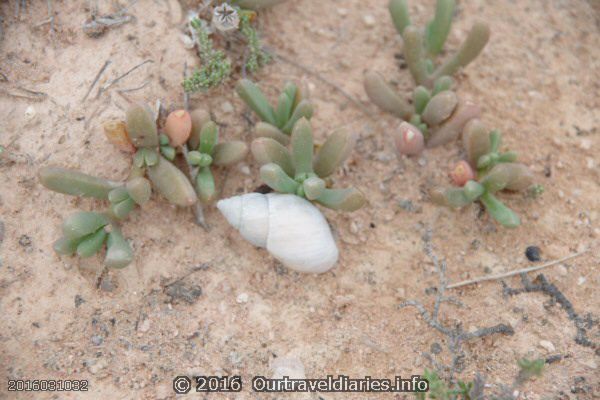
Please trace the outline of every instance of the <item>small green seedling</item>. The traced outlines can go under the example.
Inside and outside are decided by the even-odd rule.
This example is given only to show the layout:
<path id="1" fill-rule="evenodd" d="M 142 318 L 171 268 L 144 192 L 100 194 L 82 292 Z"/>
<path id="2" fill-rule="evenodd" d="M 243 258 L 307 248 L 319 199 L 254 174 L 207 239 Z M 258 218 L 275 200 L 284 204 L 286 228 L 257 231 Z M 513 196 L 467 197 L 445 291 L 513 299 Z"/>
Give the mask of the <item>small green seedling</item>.
<path id="1" fill-rule="evenodd" d="M 296 122 L 302 118 L 310 119 L 313 114 L 313 106 L 308 99 L 306 91 L 299 88 L 293 83 L 287 83 L 278 98 L 276 108 L 272 107 L 263 93 L 257 85 L 251 81 L 246 79 L 241 79 L 236 86 L 236 90 L 238 94 L 244 101 L 258 116 L 262 120 L 255 127 L 256 135 L 260 137 L 269 137 L 285 145 L 289 144 L 291 132 Z"/>
<path id="2" fill-rule="evenodd" d="M 453 80 L 447 76 L 443 76 L 437 79 L 432 90 L 428 89 L 424 86 L 419 86 L 412 92 L 412 104 L 397 93 L 379 73 L 369 72 L 365 76 L 365 90 L 370 99 L 382 110 L 391 113 L 404 121 L 399 130 L 393 132 L 398 151 L 402 154 L 413 155 L 421 153 L 424 147 L 435 147 L 451 142 L 459 137 L 466 123 L 480 114 L 480 107 L 470 102 L 460 102 L 455 92 L 451 90 Z"/>
<path id="3" fill-rule="evenodd" d="M 467 163 L 461 162 L 452 175 L 454 182 L 462 187 L 449 188 L 444 190 L 436 189 L 432 192 L 432 200 L 439 204 L 455 208 L 463 207 L 475 201 L 480 201 L 485 207 L 489 214 L 503 226 L 513 228 L 520 225 L 520 218 L 496 197 L 496 193 L 503 190 L 516 191 L 526 190 L 532 185 L 533 177 L 531 172 L 525 165 L 516 163 L 517 155 L 513 152 L 499 153 L 501 142 L 501 134 L 497 131 L 488 132 L 479 120 L 473 120 L 466 125 L 463 135 L 463 143 L 467 156 Z"/>
<path id="4" fill-rule="evenodd" d="M 404 41 L 404 57 L 416 84 L 431 88 L 438 79 L 444 76 L 452 76 L 461 68 L 465 67 L 479 55 L 489 40 L 490 31 L 487 24 L 480 22 L 474 24 L 463 43 L 456 53 L 436 68 L 434 61 L 435 57 L 439 55 L 443 48 L 449 33 L 455 8 L 455 0 L 437 0 L 435 16 L 427 25 L 425 29 L 420 29 L 412 25 L 409 14 L 406 0 L 390 0 L 389 9 L 394 25 Z"/>
<path id="5" fill-rule="evenodd" d="M 118 227 L 110 217 L 96 212 L 78 212 L 68 217 L 64 222 L 62 227 L 63 237 L 58 240 L 54 243 L 54 249 L 58 254 L 65 255 L 71 255 L 76 254 L 83 258 L 90 257 L 100 251 L 105 243 L 107 248 L 104 263 L 107 267 L 120 269 L 125 267 L 130 264 L 133 259 L 133 252 L 130 245 L 122 235 Z"/>
<path id="6" fill-rule="evenodd" d="M 229 79 L 233 69 L 232 62 L 222 50 L 216 50 L 210 35 L 218 35 L 223 36 L 240 35 L 239 41 L 246 42 L 247 48 L 239 51 L 248 55 L 244 57 L 246 61 L 241 68 L 253 74 L 269 62 L 271 58 L 269 54 L 263 50 L 258 33 L 253 25 L 253 21 L 256 17 L 256 12 L 245 9 L 244 5 L 238 4 L 231 5 L 227 3 L 222 3 L 215 6 L 207 7 L 202 14 L 190 20 L 189 27 L 197 47 L 202 66 L 193 73 L 191 77 L 185 79 L 182 84 L 186 92 L 204 91 L 220 85 Z M 252 6 L 250 1 L 248 7 Z"/>
<path id="7" fill-rule="evenodd" d="M 290 139 L 291 151 L 279 142 L 271 137 L 259 137 L 252 142 L 251 150 L 257 162 L 261 165 L 260 174 L 263 181 L 270 187 L 277 192 L 294 194 L 332 209 L 346 211 L 355 211 L 364 205 L 365 199 L 362 193 L 355 188 L 339 189 L 332 189 L 327 187 L 327 179 L 348 157 L 355 145 L 355 137 L 342 129 L 335 131 L 319 149 L 315 156 L 312 130 L 308 119 L 302 118 L 296 122 L 291 134 Z"/>
<path id="8" fill-rule="evenodd" d="M 242 160 L 247 155 L 248 149 L 246 144 L 240 141 L 234 141 L 223 143 L 219 143 L 219 133 L 218 126 L 209 118 L 207 113 L 202 111 L 195 113 L 192 117 L 192 133 L 188 142 L 188 147 L 193 150 L 187 154 L 187 163 L 198 169 L 195 173 L 195 188 L 199 198 L 204 203 L 209 203 L 215 200 L 217 192 L 216 193 L 214 176 L 211 168 L 216 166 L 219 167 L 229 166 Z"/>

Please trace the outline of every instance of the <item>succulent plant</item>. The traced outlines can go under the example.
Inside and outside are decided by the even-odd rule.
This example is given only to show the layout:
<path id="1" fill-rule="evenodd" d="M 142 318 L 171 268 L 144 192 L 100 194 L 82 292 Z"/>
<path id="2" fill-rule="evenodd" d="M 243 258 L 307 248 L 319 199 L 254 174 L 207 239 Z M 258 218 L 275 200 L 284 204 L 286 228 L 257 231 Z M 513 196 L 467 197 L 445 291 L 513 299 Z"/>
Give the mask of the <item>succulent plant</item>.
<path id="1" fill-rule="evenodd" d="M 410 17 L 406 0 L 390 0 L 389 9 L 395 28 L 402 37 L 404 42 L 404 55 L 408 68 L 416 83 L 426 87 L 431 88 L 438 79 L 444 76 L 451 76 L 461 68 L 466 66 L 478 56 L 488 42 L 490 33 L 488 25 L 479 21 L 474 24 L 463 43 L 456 53 L 436 68 L 433 60 L 442 51 L 450 30 L 455 7 L 455 0 L 437 0 L 434 18 L 430 21 L 424 29 L 420 29 L 411 24 Z"/>
<path id="2" fill-rule="evenodd" d="M 315 155 L 312 130 L 309 120 L 303 117 L 296 122 L 290 136 L 291 151 L 279 142 L 271 137 L 259 137 L 252 142 L 251 149 L 254 157 L 261 166 L 260 173 L 262 180 L 276 192 L 294 194 L 332 209 L 347 211 L 353 211 L 363 206 L 365 201 L 363 194 L 355 188 L 339 189 L 329 188 L 327 178 L 344 162 L 351 152 L 355 144 L 355 137 L 342 129 L 335 131 L 319 149 Z"/>
<path id="3" fill-rule="evenodd" d="M 110 268 L 123 268 L 130 264 L 133 259 L 133 252 L 130 245 L 124 237 L 116 224 L 106 215 L 94 212 L 85 212 L 81 211 L 69 216 L 64 222 L 62 228 L 63 236 L 54 243 L 54 249 L 58 254 L 65 255 L 71 255 L 76 254 L 83 258 L 90 257 L 100 251 L 105 243 L 107 249 L 104 261 L 105 265 Z"/>
<path id="4" fill-rule="evenodd" d="M 365 76 L 365 90 L 371 100 L 384 111 L 391 113 L 405 121 L 400 124 L 398 131 L 392 131 L 398 151 L 403 154 L 408 155 L 419 154 L 425 146 L 434 147 L 448 143 L 458 138 L 467 122 L 480 114 L 480 107 L 468 101 L 460 101 L 455 92 L 451 90 L 453 81 L 450 77 L 444 76 L 437 79 L 432 90 L 430 90 L 423 86 L 417 86 L 412 95 L 412 104 L 396 93 L 380 74 L 373 72 L 368 72 Z"/>
<path id="5" fill-rule="evenodd" d="M 164 133 L 159 133 L 153 112 L 146 105 L 134 105 L 126 111 L 126 121 L 108 121 L 104 126 L 106 136 L 117 148 L 133 154 L 132 166 L 128 177 L 123 183 L 88 175 L 78 171 L 56 167 L 42 167 L 39 172 L 40 182 L 49 189 L 64 194 L 108 200 L 110 209 L 105 213 L 81 212 L 67 218 L 63 227 L 64 237 L 57 242 L 55 249 L 60 254 L 77 254 L 84 257 L 93 255 L 107 242 L 106 266 L 118 268 L 123 267 L 132 260 L 131 250 L 119 231 L 115 221 L 123 219 L 138 205 L 143 205 L 151 198 L 152 187 L 172 204 L 185 207 L 195 205 L 199 197 L 202 202 L 213 200 L 215 195 L 214 180 L 210 169 L 211 165 L 224 166 L 240 161 L 247 154 L 247 147 L 243 142 L 218 143 L 218 130 L 206 111 L 200 110 L 189 113 L 184 110 L 175 110 L 167 116 L 164 126 Z M 187 176 L 169 160 L 174 160 L 178 148 L 187 148 L 188 143 L 195 150 L 187 153 L 187 161 L 200 171 L 194 176 L 196 191 Z"/>
<path id="6" fill-rule="evenodd" d="M 450 174 L 457 187 L 446 189 L 433 189 L 431 196 L 435 203 L 455 208 L 463 207 L 475 201 L 480 201 L 485 207 L 489 214 L 503 226 L 511 228 L 521 225 L 519 217 L 496 197 L 496 193 L 503 190 L 520 191 L 527 189 L 532 185 L 533 177 L 531 172 L 525 165 L 516 163 L 517 154 L 513 152 L 500 152 L 501 138 L 500 132 L 496 130 L 489 132 L 479 120 L 475 119 L 469 122 L 463 132 L 463 144 L 467 157 L 467 161 L 461 161 Z"/>
<path id="7" fill-rule="evenodd" d="M 277 4 L 286 1 L 284 0 L 233 0 L 232 3 L 242 8 L 254 10 L 257 10 L 270 7 Z"/>
<path id="8" fill-rule="evenodd" d="M 198 169 L 195 173 L 195 186 L 196 192 L 202 202 L 207 203 L 211 202 L 216 198 L 215 181 L 211 168 L 215 166 L 228 166 L 236 163 L 240 161 L 247 155 L 248 149 L 247 145 L 240 141 L 235 141 L 219 143 L 219 131 L 218 127 L 203 110 L 197 110 L 192 117 L 192 134 L 188 142 L 188 147 L 192 150 L 187 153 L 187 163 Z"/>
<path id="9" fill-rule="evenodd" d="M 221 2 L 214 6 L 205 7 L 204 12 L 190 20 L 189 27 L 192 37 L 197 47 L 202 66 L 198 69 L 188 78 L 184 79 L 183 86 L 186 92 L 204 91 L 217 86 L 228 80 L 234 68 L 232 62 L 222 50 L 216 50 L 210 35 L 237 35 L 241 36 L 238 41 L 246 43 L 246 49 L 239 52 L 248 53 L 242 68 L 246 71 L 254 73 L 269 62 L 271 57 L 262 47 L 258 33 L 254 27 L 253 22 L 256 18 L 256 12 L 246 9 L 258 4 L 248 2 L 248 7 L 242 2 L 231 5 L 225 2 Z"/>
<path id="10" fill-rule="evenodd" d="M 310 119 L 313 114 L 313 106 L 307 98 L 307 91 L 299 88 L 293 83 L 289 82 L 287 83 L 278 98 L 278 102 L 275 108 L 271 106 L 263 93 L 257 85 L 248 79 L 241 79 L 236 86 L 236 90 L 238 94 L 242 99 L 257 115 L 262 120 L 255 127 L 256 135 L 260 137 L 269 137 L 285 145 L 289 144 L 291 132 L 296 122 L 302 118 Z"/>

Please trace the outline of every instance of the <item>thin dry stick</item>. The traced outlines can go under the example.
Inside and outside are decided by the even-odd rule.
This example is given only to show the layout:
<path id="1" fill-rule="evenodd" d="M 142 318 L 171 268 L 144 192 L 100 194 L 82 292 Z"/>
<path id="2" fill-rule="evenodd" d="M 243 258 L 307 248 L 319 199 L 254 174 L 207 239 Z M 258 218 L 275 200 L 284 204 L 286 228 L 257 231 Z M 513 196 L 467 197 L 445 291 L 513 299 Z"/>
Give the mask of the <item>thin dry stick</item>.
<path id="1" fill-rule="evenodd" d="M 487 276 L 464 281 L 449 285 L 445 288 L 450 289 L 460 287 L 485 281 L 496 280 L 505 278 L 542 269 L 559 264 L 563 262 L 580 256 L 588 252 L 590 250 L 589 248 L 585 250 L 565 257 L 561 259 L 555 260 L 538 266 L 530 267 L 509 272 L 505 273 Z"/>
<path id="2" fill-rule="evenodd" d="M 303 65 L 302 65 L 291 59 L 287 57 L 275 52 L 271 49 L 263 48 L 263 50 L 273 57 L 279 59 L 284 62 L 294 66 L 303 71 L 315 77 L 324 83 L 335 89 L 337 91 L 344 97 L 357 107 L 359 110 L 373 120 L 373 114 L 358 100 L 351 95 L 338 85 L 324 77 L 320 74 Z"/>
<path id="3" fill-rule="evenodd" d="M 111 62 L 110 60 L 106 60 L 104 64 L 96 75 L 93 81 L 81 102 L 84 103 L 87 98 L 103 73 Z"/>
<path id="4" fill-rule="evenodd" d="M 122 79 L 124 78 L 137 69 L 144 65 L 148 63 L 153 63 L 154 61 L 155 60 L 148 59 L 137 65 L 133 67 L 123 74 L 113 80 L 103 87 L 99 88 L 98 93 L 96 96 L 97 99 L 103 92 L 107 90 L 112 86 L 117 83 Z"/>
<path id="5" fill-rule="evenodd" d="M 201 226 L 207 231 L 209 230 L 209 226 L 206 222 L 203 211 L 203 207 L 200 200 L 198 199 L 193 207 L 194 215 L 195 213 L 196 224 Z M 188 167 L 188 173 L 193 185 L 196 178 L 199 169 L 193 167 L 192 165 L 188 163 L 188 154 L 189 150 L 186 142 L 181 147 L 182 152 L 185 160 Z M 184 104 L 184 109 L 189 112 L 189 94 L 184 90 L 183 98 Z M 183 74 L 184 82 L 187 78 L 187 62 L 184 62 Z"/>

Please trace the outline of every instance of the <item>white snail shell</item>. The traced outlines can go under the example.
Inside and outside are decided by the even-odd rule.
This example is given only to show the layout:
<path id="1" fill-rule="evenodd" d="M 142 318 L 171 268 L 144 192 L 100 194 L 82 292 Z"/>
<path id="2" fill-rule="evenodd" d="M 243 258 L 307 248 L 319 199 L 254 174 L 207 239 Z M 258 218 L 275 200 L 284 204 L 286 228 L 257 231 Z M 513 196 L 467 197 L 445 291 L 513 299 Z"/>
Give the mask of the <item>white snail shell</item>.
<path id="1" fill-rule="evenodd" d="M 312 273 L 322 273 L 332 268 L 338 260 L 338 250 L 326 220 L 319 210 L 308 201 L 295 195 L 274 193 L 265 194 L 255 193 L 250 193 L 221 200 L 217 204 L 218 208 L 232 226 L 237 229 L 246 240 L 259 247 L 266 248 L 272 255 L 286 266 L 299 272 Z"/>

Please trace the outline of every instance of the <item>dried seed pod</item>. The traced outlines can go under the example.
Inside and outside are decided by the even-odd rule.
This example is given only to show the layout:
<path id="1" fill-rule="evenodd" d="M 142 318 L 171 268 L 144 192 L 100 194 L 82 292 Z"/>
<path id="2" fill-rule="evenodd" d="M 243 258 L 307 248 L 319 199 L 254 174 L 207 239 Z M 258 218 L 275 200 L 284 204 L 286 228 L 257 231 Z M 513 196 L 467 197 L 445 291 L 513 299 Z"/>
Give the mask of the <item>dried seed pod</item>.
<path id="1" fill-rule="evenodd" d="M 248 152 L 248 146 L 244 142 L 238 141 L 232 141 L 230 142 L 217 144 L 214 148 L 213 155 L 213 164 L 217 166 L 228 166 L 239 162 L 245 158 Z"/>
<path id="2" fill-rule="evenodd" d="M 464 186 L 467 182 L 475 179 L 475 174 L 471 166 L 466 161 L 462 160 L 454 167 L 450 173 L 450 176 L 454 184 L 458 186 Z"/>
<path id="3" fill-rule="evenodd" d="M 314 159 L 313 164 L 314 171 L 319 177 L 324 178 L 334 173 L 337 168 L 341 166 L 348 157 L 354 148 L 357 139 L 355 134 L 351 134 L 345 129 L 341 128 L 333 132 L 327 139 L 325 143 L 321 146 Z"/>
<path id="4" fill-rule="evenodd" d="M 196 192 L 185 175 L 176 167 L 170 162 L 162 157 L 160 157 L 158 163 L 148 168 L 148 176 L 157 190 L 171 203 L 177 205 L 186 207 L 195 204 L 197 200 Z"/>
<path id="5" fill-rule="evenodd" d="M 463 146 L 467 154 L 467 159 L 472 167 L 476 168 L 479 158 L 490 151 L 490 136 L 487 130 L 483 124 L 479 119 L 471 119 L 465 126 L 463 130 L 462 139 Z"/>
<path id="6" fill-rule="evenodd" d="M 192 120 L 190 114 L 185 110 L 177 110 L 170 113 L 167 117 L 165 124 L 165 132 L 170 140 L 170 145 L 173 147 L 177 147 L 182 145 L 187 141 L 190 136 L 192 127 Z"/>
<path id="7" fill-rule="evenodd" d="M 466 123 L 470 120 L 479 116 L 480 112 L 480 107 L 470 102 L 459 102 L 453 114 L 436 129 L 432 131 L 432 133 L 427 143 L 428 148 L 439 146 L 453 141 L 457 139 Z"/>
<path id="8" fill-rule="evenodd" d="M 126 126 L 129 137 L 131 141 L 136 148 L 143 147 L 156 147 L 159 143 L 156 122 L 152 112 L 147 106 L 138 104 L 130 107 L 126 113 Z"/>
<path id="9" fill-rule="evenodd" d="M 401 122 L 397 131 L 392 131 L 392 135 L 397 149 L 400 154 L 409 155 L 418 155 L 424 150 L 424 137 L 420 130 L 408 122 Z"/>
<path id="10" fill-rule="evenodd" d="M 219 30 L 225 32 L 238 29 L 240 18 L 237 11 L 227 3 L 222 3 L 222 4 L 214 8 L 212 22 L 214 27 Z"/>
<path id="11" fill-rule="evenodd" d="M 57 192 L 76 196 L 91 197 L 102 199 L 107 199 L 110 191 L 121 185 L 120 183 L 92 176 L 73 170 L 56 167 L 44 167 L 39 170 L 39 181 L 47 188 Z"/>
<path id="12" fill-rule="evenodd" d="M 426 106 L 422 115 L 422 119 L 430 126 L 434 126 L 438 125 L 450 117 L 456 108 L 458 101 L 456 94 L 451 91 L 444 91 L 433 96 Z"/>
<path id="13" fill-rule="evenodd" d="M 116 120 L 108 120 L 103 125 L 103 129 L 108 141 L 120 150 L 130 153 L 134 153 L 136 149 L 129 137 L 126 129 L 126 125 L 124 121 Z"/>
<path id="14" fill-rule="evenodd" d="M 412 108 L 409 103 L 397 94 L 385 81 L 381 75 L 375 72 L 367 72 L 365 75 L 364 86 L 368 97 L 380 108 L 384 111 L 391 113 L 405 120 L 409 120 L 413 112 Z"/>

